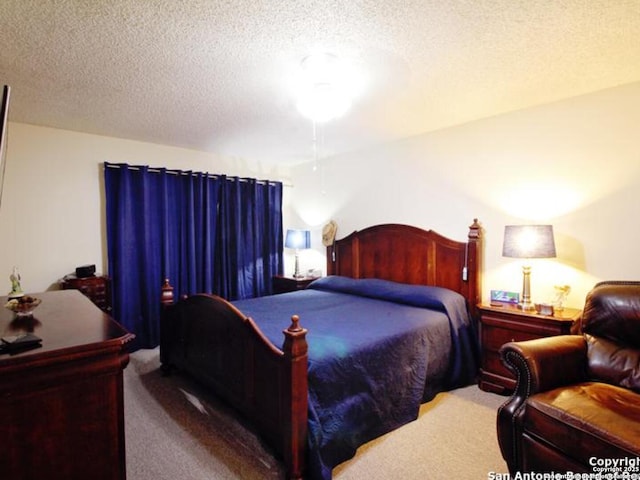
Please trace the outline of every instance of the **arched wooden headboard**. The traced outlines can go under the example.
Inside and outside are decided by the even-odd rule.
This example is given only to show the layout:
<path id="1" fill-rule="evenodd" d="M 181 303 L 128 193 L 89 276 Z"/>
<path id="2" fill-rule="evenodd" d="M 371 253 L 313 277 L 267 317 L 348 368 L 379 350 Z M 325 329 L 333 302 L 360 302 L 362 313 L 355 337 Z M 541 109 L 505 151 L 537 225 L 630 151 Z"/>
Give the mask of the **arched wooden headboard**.
<path id="1" fill-rule="evenodd" d="M 475 218 L 469 229 L 468 242 L 462 242 L 451 240 L 431 230 L 425 230 L 412 226 L 397 224 L 383 224 L 356 231 L 327 248 L 327 275 L 340 275 L 355 278 L 379 278 L 409 284 L 441 286 L 458 292 L 466 298 L 470 312 L 475 318 L 477 306 L 481 299 L 481 227 Z"/>

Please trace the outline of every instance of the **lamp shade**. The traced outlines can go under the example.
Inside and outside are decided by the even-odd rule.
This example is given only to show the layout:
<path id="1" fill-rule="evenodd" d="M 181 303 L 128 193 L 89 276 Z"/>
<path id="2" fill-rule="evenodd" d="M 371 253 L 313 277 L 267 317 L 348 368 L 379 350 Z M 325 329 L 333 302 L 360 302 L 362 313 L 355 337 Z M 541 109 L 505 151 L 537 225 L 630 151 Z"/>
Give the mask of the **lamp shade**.
<path id="1" fill-rule="evenodd" d="M 300 249 L 306 249 L 310 248 L 310 231 L 304 230 L 288 229 L 286 234 L 285 243 L 285 248 Z"/>
<path id="2" fill-rule="evenodd" d="M 502 255 L 505 257 L 520 258 L 551 258 L 556 257 L 556 252 L 552 225 L 507 225 L 504 232 L 503 249 Z"/>

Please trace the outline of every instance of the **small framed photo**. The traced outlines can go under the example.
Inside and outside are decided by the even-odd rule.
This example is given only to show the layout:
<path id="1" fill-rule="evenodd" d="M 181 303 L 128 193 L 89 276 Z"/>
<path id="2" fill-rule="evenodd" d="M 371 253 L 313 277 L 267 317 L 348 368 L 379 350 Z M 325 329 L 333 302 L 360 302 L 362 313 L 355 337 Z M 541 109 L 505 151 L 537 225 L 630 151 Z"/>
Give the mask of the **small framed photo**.
<path id="1" fill-rule="evenodd" d="M 491 290 L 491 296 L 490 300 L 493 302 L 500 302 L 512 304 L 518 304 L 520 300 L 520 294 L 517 292 L 513 292 L 502 290 Z"/>

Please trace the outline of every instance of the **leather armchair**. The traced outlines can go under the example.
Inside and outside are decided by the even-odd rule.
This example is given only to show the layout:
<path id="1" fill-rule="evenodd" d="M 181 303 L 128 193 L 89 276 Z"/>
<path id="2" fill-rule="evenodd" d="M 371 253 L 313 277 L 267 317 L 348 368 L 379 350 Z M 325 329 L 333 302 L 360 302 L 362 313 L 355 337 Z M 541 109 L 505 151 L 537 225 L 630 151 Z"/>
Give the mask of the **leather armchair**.
<path id="1" fill-rule="evenodd" d="M 604 459 L 637 459 L 640 455 L 640 282 L 614 282 L 600 282 L 588 293 L 577 334 L 551 337 L 521 342 L 511 342 L 502 346 L 500 352 L 502 360 L 508 368 L 516 374 L 517 382 L 513 395 L 499 408 L 497 418 L 497 431 L 500 448 L 512 476 L 519 472 L 597 472 L 603 465 Z"/>

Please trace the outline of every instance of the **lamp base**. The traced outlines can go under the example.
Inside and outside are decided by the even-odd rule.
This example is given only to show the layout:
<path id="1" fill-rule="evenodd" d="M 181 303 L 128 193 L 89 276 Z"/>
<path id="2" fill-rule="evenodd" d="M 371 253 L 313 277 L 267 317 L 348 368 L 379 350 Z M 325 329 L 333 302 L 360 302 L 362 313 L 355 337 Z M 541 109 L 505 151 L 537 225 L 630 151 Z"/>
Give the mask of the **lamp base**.
<path id="1" fill-rule="evenodd" d="M 300 273 L 299 264 L 299 254 L 297 249 L 296 248 L 295 259 L 295 267 L 294 271 L 293 278 L 297 280 L 304 278 L 305 276 Z"/>
<path id="2" fill-rule="evenodd" d="M 530 302 L 522 302 L 518 303 L 518 309 L 529 312 L 534 311 L 536 310 L 534 304 Z"/>
<path id="3" fill-rule="evenodd" d="M 535 305 L 531 301 L 530 277 L 531 267 L 527 265 L 523 265 L 522 269 L 523 275 L 523 282 L 522 297 L 521 301 L 518 305 L 518 309 L 528 312 L 535 311 Z"/>

